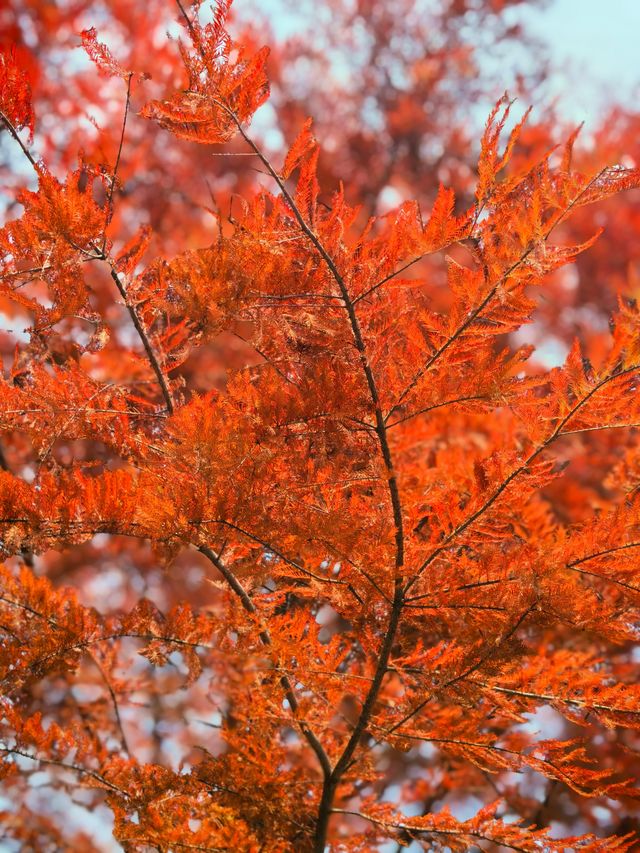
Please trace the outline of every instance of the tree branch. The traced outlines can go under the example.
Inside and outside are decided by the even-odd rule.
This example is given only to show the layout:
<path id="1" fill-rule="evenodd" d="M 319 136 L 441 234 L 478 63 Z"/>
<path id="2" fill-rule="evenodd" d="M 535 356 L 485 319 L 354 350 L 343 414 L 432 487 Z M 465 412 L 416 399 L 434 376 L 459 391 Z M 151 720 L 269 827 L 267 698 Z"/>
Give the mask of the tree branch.
<path id="1" fill-rule="evenodd" d="M 436 351 L 414 375 L 409 384 L 403 391 L 386 416 L 385 421 L 397 410 L 425 373 L 435 364 L 454 342 L 460 338 L 464 333 L 475 321 L 496 295 L 500 286 L 516 271 L 536 248 L 536 244 L 531 244 L 515 262 L 511 264 L 492 286 L 487 294 L 477 307 L 470 312 L 465 320 Z M 542 239 L 545 243 L 553 231 L 564 219 L 584 195 L 602 175 L 607 169 L 603 169 L 595 177 L 591 179 L 557 217 L 544 234 Z"/>
<path id="2" fill-rule="evenodd" d="M 147 358 L 159 384 L 165 403 L 166 408 L 169 414 L 173 414 L 174 406 L 172 396 L 166 378 L 146 332 L 135 307 L 129 300 L 126 288 L 113 264 L 111 258 L 102 250 L 97 250 L 99 259 L 104 261 L 108 264 L 111 276 L 121 296 L 145 351 Z"/>
<path id="3" fill-rule="evenodd" d="M 550 446 L 563 432 L 564 427 L 591 398 L 605 385 L 623 375 L 640 370 L 640 365 L 635 365 L 610 374 L 592 387 L 590 391 L 574 405 L 571 409 L 558 423 L 551 434 L 525 459 L 523 463 L 504 479 L 491 495 L 479 508 L 460 524 L 443 540 L 442 544 L 435 548 L 422 564 L 414 576 L 408 583 L 405 589 L 405 594 L 415 584 L 428 566 L 462 533 L 487 511 L 516 478 L 526 471 L 542 452 Z"/>
<path id="4" fill-rule="evenodd" d="M 342 775 L 349 764 L 372 713 L 385 674 L 400 618 L 403 603 L 402 574 L 404 563 L 404 539 L 402 507 L 377 386 L 368 357 L 358 318 L 345 281 L 335 262 L 311 227 L 307 223 L 279 174 L 259 147 L 246 132 L 236 114 L 226 104 L 215 101 L 231 118 L 245 142 L 256 155 L 276 184 L 297 222 L 300 229 L 314 247 L 326 265 L 338 288 L 346 309 L 354 341 L 365 377 L 374 410 L 375 428 L 387 474 L 388 488 L 395 528 L 396 553 L 395 558 L 396 579 L 394 597 L 390 612 L 387 630 L 381 647 L 373 680 L 362 707 L 360 717 L 344 750 L 330 774 L 325 776 L 323 791 L 318 816 L 314 847 L 315 853 L 323 853 L 326 845 L 327 830 L 335 791 Z M 191 36 L 194 46 L 204 60 L 205 56 L 197 33 L 180 0 L 176 0 Z"/>
<path id="5" fill-rule="evenodd" d="M 41 173 L 41 168 L 31 154 L 26 146 L 21 139 L 16 129 L 11 121 L 1 109 L 0 112 L 0 119 L 19 146 L 22 152 L 39 177 Z"/>
<path id="6" fill-rule="evenodd" d="M 321 743 L 306 722 L 297 718 L 299 704 L 292 684 L 287 675 L 282 675 L 280 680 L 287 700 L 301 732 L 318 759 L 325 778 L 331 777 L 331 765 L 328 757 Z M 257 616 L 257 609 L 250 597 L 233 573 L 222 561 L 213 549 L 208 546 L 204 545 L 199 547 L 199 551 L 213 564 L 239 599 L 246 612 L 253 616 Z M 265 627 L 261 627 L 259 637 L 265 647 L 270 648 L 272 644 L 270 633 Z"/>
<path id="7" fill-rule="evenodd" d="M 113 217 L 114 211 L 113 199 L 116 183 L 124 142 L 126 127 L 130 104 L 133 72 L 130 72 L 127 77 L 126 99 L 120 137 L 119 144 L 106 202 L 106 215 L 102 245 L 102 252 L 104 255 L 107 240 L 106 231 Z"/>
<path id="8" fill-rule="evenodd" d="M 463 838 L 471 837 L 490 842 L 521 853 L 528 853 L 527 848 L 523 848 L 515 845 L 510 844 L 503 840 L 497 841 L 493 838 L 476 831 L 463 831 L 451 829 L 421 828 L 405 823 L 384 821 L 358 811 L 333 808 L 332 813 L 356 816 L 386 829 L 399 830 L 409 834 L 412 838 L 417 834 L 431 834 L 457 837 L 462 839 Z"/>

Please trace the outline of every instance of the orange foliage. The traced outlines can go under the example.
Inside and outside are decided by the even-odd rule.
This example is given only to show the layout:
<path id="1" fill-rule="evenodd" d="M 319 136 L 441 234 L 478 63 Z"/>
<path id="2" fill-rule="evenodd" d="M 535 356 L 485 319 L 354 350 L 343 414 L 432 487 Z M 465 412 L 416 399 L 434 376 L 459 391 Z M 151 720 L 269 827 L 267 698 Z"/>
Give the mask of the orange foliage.
<path id="1" fill-rule="evenodd" d="M 574 153 L 575 133 L 557 151 L 549 126 L 528 127 L 528 113 L 513 127 L 507 98 L 499 99 L 481 136 L 476 183 L 450 188 L 437 176 L 399 207 L 376 217 L 378 194 L 361 176 L 338 185 L 307 119 L 289 149 L 272 157 L 248 125 L 268 96 L 267 51 L 227 33 L 230 2 L 220 2 L 209 24 L 201 6 L 176 8 L 183 30 L 164 93 L 148 76 L 135 44 L 122 64 L 88 26 L 80 36 L 88 56 L 123 96 L 124 113 L 81 152 L 76 136 L 59 152 L 43 131 L 41 160 L 19 134 L 34 123 L 28 76 L 14 50 L 0 56 L 0 121 L 38 180 L 0 231 L 0 303 L 11 324 L 28 330 L 2 343 L 9 362 L 0 383 L 0 528 L 4 561 L 0 568 L 1 773 L 6 834 L 22 850 L 96 850 L 100 845 L 67 823 L 59 805 L 36 802 L 37 782 L 112 815 L 114 837 L 124 850 L 367 851 L 415 843 L 426 850 L 629 851 L 636 849 L 640 691 L 637 674 L 640 591 L 640 314 L 636 301 L 620 291 L 609 333 L 582 330 L 561 366 L 545 369 L 515 336 L 535 315 L 553 335 L 566 332 L 547 307 L 562 293 L 562 270 L 608 243 L 589 210 L 640 186 L 640 169 Z M 223 184 L 184 221 L 162 194 L 163 169 L 189 190 L 208 176 L 193 141 L 249 156 L 262 184 L 234 165 L 240 196 Z M 399 175 L 389 166 L 386 186 L 409 184 L 413 160 L 405 94 L 388 110 L 388 130 L 407 151 Z M 419 92 L 441 73 L 425 61 L 412 69 Z M 463 66 L 471 56 L 458 44 L 447 57 Z M 497 16 L 507 4 L 491 2 L 484 13 Z M 130 21 L 116 1 L 113 20 Z M 379 38 L 392 25 L 381 12 Z"/>

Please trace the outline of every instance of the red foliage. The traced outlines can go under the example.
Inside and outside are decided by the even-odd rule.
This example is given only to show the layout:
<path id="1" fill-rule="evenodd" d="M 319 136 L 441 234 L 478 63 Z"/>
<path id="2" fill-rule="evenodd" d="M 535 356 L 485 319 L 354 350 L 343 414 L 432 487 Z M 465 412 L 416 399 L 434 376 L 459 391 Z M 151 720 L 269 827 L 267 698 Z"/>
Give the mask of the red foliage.
<path id="1" fill-rule="evenodd" d="M 112 0 L 101 19 L 125 36 L 108 49 L 80 6 L 32 6 L 32 58 L 20 41 L 0 57 L 0 119 L 9 141 L 37 181 L 18 191 L 0 235 L 0 303 L 12 327 L 0 341 L 8 362 L 0 383 L 0 531 L 5 563 L 0 566 L 0 761 L 6 838 L 20 850 L 96 850 L 101 844 L 66 817 L 65 804 L 110 812 L 115 840 L 126 850 L 367 851 L 416 843 L 426 850 L 625 851 L 636 849 L 640 691 L 637 674 L 640 579 L 640 311 L 632 296 L 639 277 L 629 245 L 640 230 L 632 116 L 620 120 L 619 134 L 596 133 L 596 151 L 575 152 L 576 132 L 554 145 L 554 122 L 512 121 L 512 103 L 501 97 L 488 118 L 472 173 L 472 146 L 456 123 L 456 97 L 438 90 L 452 69 L 473 69 L 473 51 L 462 39 L 469 3 L 443 3 L 440 48 L 408 63 L 411 85 L 381 92 L 378 139 L 366 120 L 377 69 L 394 66 L 387 47 L 410 37 L 411 3 L 335 5 L 336 13 L 365 28 L 375 62 L 358 95 L 333 91 L 358 125 L 331 114 L 311 83 L 307 90 L 320 112 L 313 131 L 285 90 L 290 44 L 269 59 L 249 28 L 235 41 L 226 32 L 230 3 L 175 9 L 183 30 L 176 47 L 157 32 L 173 13 L 164 0 L 132 7 Z M 248 125 L 269 94 L 268 62 L 274 79 L 276 124 L 294 143 L 273 155 Z M 73 33 L 98 69 L 70 66 L 65 90 L 41 73 Z M 55 102 L 70 105 L 68 135 L 35 124 L 36 157 L 21 133 Z M 577 270 L 576 307 L 588 305 L 593 320 L 568 329 L 567 269 Z M 504 3 L 493 0 L 474 12 L 502 37 Z M 416 197 L 379 216 L 384 190 L 403 191 L 414 182 Z M 562 366 L 543 368 L 550 340 L 571 343 Z M 517 343 L 520 330 L 535 317 L 541 351 Z M 437 164 L 420 166 L 433 139 L 443 142 Z M 326 70 L 320 31 L 308 64 Z M 612 276 L 612 293 L 596 293 L 593 277 Z M 423 104 L 429 99 L 444 106 L 438 125 Z M 474 97 L 474 84 L 457 80 L 459 100 Z M 602 231 L 596 210 L 610 210 L 611 231 Z M 159 79 L 148 79 L 153 48 Z M 616 305 L 606 334 L 600 319 Z M 101 128 L 82 120 L 96 110 Z"/>

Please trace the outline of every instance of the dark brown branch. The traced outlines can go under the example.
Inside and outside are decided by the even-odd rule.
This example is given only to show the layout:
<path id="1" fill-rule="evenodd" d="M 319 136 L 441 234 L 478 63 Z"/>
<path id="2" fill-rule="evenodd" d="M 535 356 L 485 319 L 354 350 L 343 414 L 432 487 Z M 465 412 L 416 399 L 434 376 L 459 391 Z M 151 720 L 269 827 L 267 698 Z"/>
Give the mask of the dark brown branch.
<path id="1" fill-rule="evenodd" d="M 24 611 L 44 620 L 58 631 L 60 628 L 58 622 L 54 619 L 41 613 L 28 605 L 21 602 L 19 602 L 0 594 L 0 601 L 12 607 L 21 609 Z"/>
<path id="2" fill-rule="evenodd" d="M 464 333 L 476 320 L 497 294 L 499 288 L 509 277 L 526 259 L 533 251 L 535 246 L 531 245 L 517 261 L 513 263 L 493 285 L 487 294 L 474 310 L 469 313 L 466 319 L 445 341 L 430 357 L 427 361 L 414 375 L 409 383 L 401 393 L 385 417 L 385 422 L 401 407 L 404 401 L 420 380 L 442 356 Z"/>
<path id="3" fill-rule="evenodd" d="M 399 492 L 376 382 L 369 361 L 358 318 L 346 284 L 335 263 L 315 233 L 306 222 L 280 176 L 262 152 L 248 135 L 233 112 L 227 109 L 235 122 L 239 132 L 261 161 L 278 186 L 300 227 L 323 259 L 335 281 L 342 297 L 348 316 L 356 348 L 358 352 L 373 406 L 376 425 L 375 430 L 378 437 L 382 457 L 387 471 L 389 492 L 396 533 L 396 579 L 395 592 L 386 633 L 380 650 L 374 678 L 363 704 L 359 718 L 344 750 L 324 784 L 318 816 L 314 849 L 315 853 L 324 853 L 328 826 L 335 791 L 343 774 L 349 765 L 371 716 L 385 673 L 400 618 L 403 602 L 402 582 L 401 577 L 404 564 L 404 544 L 403 521 Z"/>
<path id="4" fill-rule="evenodd" d="M 567 564 L 564 568 L 582 575 L 593 577 L 606 582 L 612 583 L 630 591 L 636 593 L 640 593 L 640 587 L 621 580 L 617 578 L 578 568 L 576 565 Z M 635 546 L 640 545 L 640 543 L 635 543 Z M 611 550 L 622 550 L 620 548 Z"/>
<path id="5" fill-rule="evenodd" d="M 622 429 L 626 428 L 631 429 L 640 427 L 640 422 L 635 422 L 633 423 L 607 424 L 594 426 L 571 430 L 567 430 L 562 433 L 562 436 L 573 435 L 590 432 L 618 429 Z"/>
<path id="6" fill-rule="evenodd" d="M 0 119 L 19 146 L 21 148 L 22 152 L 39 177 L 41 173 L 41 168 L 31 154 L 26 146 L 21 139 L 15 127 L 11 121 L 1 109 L 0 112 Z"/>
<path id="7" fill-rule="evenodd" d="M 433 737 L 410 732 L 403 732 L 403 737 L 409 739 L 428 743 L 467 747 L 479 750 L 513 756 L 519 766 L 526 766 L 530 757 L 523 752 L 489 743 L 478 742 L 455 738 Z M 542 765 L 549 768 L 549 774 L 541 774 L 556 781 L 561 781 L 575 789 L 575 784 L 563 769 L 551 760 L 535 756 L 536 770 Z M 535 753 L 537 744 L 533 743 L 531 747 Z"/>
<path id="8" fill-rule="evenodd" d="M 205 644 L 186 641 L 179 638 L 129 632 L 94 637 L 89 640 L 72 643 L 64 647 L 57 649 L 55 653 L 44 656 L 30 665 L 41 665 L 50 659 L 74 649 L 81 650 L 99 642 L 128 637 L 150 641 L 157 640 L 173 644 L 194 648 L 214 648 Z M 206 546 L 202 546 L 199 550 L 215 565 L 232 589 L 240 599 L 245 610 L 253 616 L 257 616 L 257 609 L 244 589 L 235 576 L 218 557 L 214 551 Z M 320 743 L 305 721 L 296 719 L 301 732 L 316 754 L 325 773 L 331 773 L 330 763 Z M 281 683 L 293 714 L 297 714 L 299 706 L 293 687 L 287 675 L 282 675 Z M 10 605 L 26 610 L 34 615 L 51 623 L 54 628 L 64 628 L 54 620 L 20 602 L 4 598 L 0 598 Z M 268 630 L 264 627 L 260 632 L 259 637 L 264 646 L 271 647 L 271 639 Z"/>
<path id="9" fill-rule="evenodd" d="M 100 784 L 128 799 L 130 796 L 127 792 L 110 782 L 97 772 L 74 764 L 69 764 L 59 760 L 45 758 L 35 755 L 29 753 L 16 747 L 6 747 L 0 746 L 0 753 L 7 755 L 17 755 L 31 760 L 38 763 L 58 767 L 91 777 Z"/>
<path id="10" fill-rule="evenodd" d="M 106 238 L 105 234 L 101 249 L 95 246 L 92 247 L 96 254 L 88 256 L 87 260 L 105 260 L 109 265 L 111 277 L 121 295 L 145 350 L 147 357 L 156 376 L 162 392 L 168 412 L 172 414 L 174 409 L 172 398 L 167 383 L 147 334 L 139 318 L 135 307 L 129 302 L 125 288 L 109 257 L 105 252 Z M 4 113 L 0 110 L 0 118 L 18 144 L 38 175 L 40 174 L 40 168 L 20 138 L 14 126 Z M 120 160 L 130 99 L 131 74 L 128 81 L 126 107 L 118 153 L 108 200 L 109 208 L 111 206 L 116 175 Z M 110 217 L 108 212 L 105 230 L 108 225 Z"/>
<path id="11" fill-rule="evenodd" d="M 570 562 L 565 566 L 570 569 L 571 569 L 588 561 L 604 556 L 624 550 L 640 547 L 640 542 L 634 541 L 593 553 Z"/>
<path id="12" fill-rule="evenodd" d="M 607 705 L 573 697 L 565 697 L 552 694 L 543 694 L 529 691 L 519 690 L 485 682 L 472 680 L 472 683 L 476 684 L 486 689 L 510 695 L 547 702 L 567 704 L 582 708 L 624 715 L 640 716 L 640 709 L 623 708 Z"/>
<path id="13" fill-rule="evenodd" d="M 341 562 L 345 562 L 362 575 L 388 604 L 391 605 L 392 601 L 390 597 L 385 592 L 370 574 L 361 566 L 356 563 L 347 555 L 342 552 L 335 544 L 324 538 L 318 538 L 317 540 L 327 547 Z"/>
<path id="14" fill-rule="evenodd" d="M 201 525 L 212 524 L 221 525 L 237 532 L 260 545 L 267 551 L 272 553 L 286 564 L 308 577 L 320 583 L 346 586 L 352 593 L 361 604 L 362 600 L 349 582 L 334 578 L 330 578 L 319 575 L 306 568 L 296 561 L 288 557 L 277 547 L 251 532 L 234 523 L 221 519 L 206 519 L 197 523 Z"/>
<path id="15" fill-rule="evenodd" d="M 505 611 L 506 608 L 502 606 L 498 606 L 477 604 L 466 604 L 462 603 L 446 604 L 440 603 L 433 605 L 423 605 L 415 604 L 408 602 L 404 606 L 409 609 L 424 610 L 446 610 L 450 609 L 473 610 L 479 610 L 501 612 Z"/>
<path id="16" fill-rule="evenodd" d="M 464 591 L 487 586 L 498 585 L 502 583 L 515 582 L 518 578 L 512 577 L 498 579 L 474 582 L 467 583 L 454 588 L 446 588 L 437 591 L 440 594 L 447 594 L 453 592 Z M 407 598 L 407 603 L 423 600 L 432 596 L 434 592 L 430 592 Z"/>
<path id="17" fill-rule="evenodd" d="M 480 400 L 487 399 L 480 395 L 473 395 L 471 396 L 464 396 L 457 398 L 434 404 L 407 415 L 389 423 L 387 421 L 387 429 L 391 429 L 393 427 L 405 422 L 418 416 L 443 407 L 469 401 Z"/>
<path id="18" fill-rule="evenodd" d="M 467 678 L 482 667 L 489 660 L 494 657 L 499 648 L 512 638 L 536 605 L 534 601 L 519 617 L 506 634 L 493 643 L 485 653 L 473 664 L 465 670 L 442 684 L 435 687 L 431 693 L 407 714 L 391 727 L 383 730 L 385 738 L 395 732 L 424 709 L 431 701 L 436 693 L 442 691 Z M 370 748 L 382 742 L 378 738 Z"/>
<path id="19" fill-rule="evenodd" d="M 172 414 L 174 410 L 173 400 L 163 371 L 135 307 L 129 300 L 125 286 L 108 255 L 100 251 L 100 259 L 108 263 L 111 277 L 117 287 L 144 348 L 148 360 L 156 377 L 162 393 L 168 413 Z"/>
<path id="20" fill-rule="evenodd" d="M 131 754 L 121 716 L 118 699 L 110 680 L 102 665 L 92 651 L 88 651 L 88 655 L 98 670 L 109 693 L 113 707 L 116 724 L 118 728 L 124 752 L 131 758 Z"/>
<path id="21" fill-rule="evenodd" d="M 496 295 L 500 286 L 523 264 L 536 247 L 535 243 L 527 248 L 523 253 L 494 283 L 487 294 L 477 307 L 470 312 L 465 320 L 433 354 L 422 367 L 416 372 L 406 388 L 402 392 L 386 416 L 386 421 L 397 410 L 422 377 L 441 357 L 455 341 L 459 339 L 481 314 Z M 544 234 L 542 240 L 546 242 L 554 230 L 606 170 L 602 169 L 594 178 L 589 181 L 552 223 Z"/>
<path id="22" fill-rule="evenodd" d="M 434 252 L 432 249 L 415 257 L 380 280 L 374 285 L 370 287 L 365 291 L 354 298 L 354 305 L 356 304 L 370 295 L 385 284 Z"/>
<path id="23" fill-rule="evenodd" d="M 291 710 L 294 715 L 301 732 L 318 759 L 325 778 L 331 776 L 331 765 L 328 757 L 323 747 L 317 737 L 306 722 L 297 718 L 299 704 L 292 684 L 287 675 L 282 675 L 280 681 Z M 209 560 L 222 575 L 229 586 L 238 597 L 245 611 L 254 617 L 258 615 L 257 608 L 244 588 L 234 574 L 209 546 L 204 545 L 199 547 L 200 552 Z M 271 637 L 266 627 L 261 627 L 259 637 L 263 645 L 268 648 L 272 645 Z"/>
<path id="24" fill-rule="evenodd" d="M 443 540 L 442 544 L 435 548 L 422 564 L 414 576 L 408 583 L 405 589 L 405 593 L 415 584 L 428 566 L 462 533 L 489 509 L 516 478 L 529 469 L 530 465 L 562 434 L 564 428 L 577 413 L 602 387 L 621 376 L 639 370 L 640 366 L 635 365 L 608 375 L 593 386 L 590 391 L 575 404 L 572 408 L 559 422 L 551 434 L 513 471 L 508 475 L 480 507 L 459 525 Z"/>
<path id="25" fill-rule="evenodd" d="M 131 97 L 131 87 L 133 74 L 131 71 L 127 77 L 127 85 L 125 106 L 118 149 L 106 202 L 106 215 L 102 245 L 102 252 L 104 255 L 107 239 L 106 231 L 113 217 L 114 211 L 113 199 L 124 142 Z"/>
<path id="26" fill-rule="evenodd" d="M 350 815 L 358 817 L 386 829 L 408 833 L 412 838 L 417 834 L 429 834 L 451 836 L 462 838 L 471 837 L 490 842 L 521 853 L 527 853 L 527 849 L 515 845 L 509 844 L 503 840 L 498 841 L 477 831 L 446 829 L 426 828 L 417 827 L 406 823 L 384 821 L 354 810 L 350 810 L 333 808 L 331 813 Z"/>

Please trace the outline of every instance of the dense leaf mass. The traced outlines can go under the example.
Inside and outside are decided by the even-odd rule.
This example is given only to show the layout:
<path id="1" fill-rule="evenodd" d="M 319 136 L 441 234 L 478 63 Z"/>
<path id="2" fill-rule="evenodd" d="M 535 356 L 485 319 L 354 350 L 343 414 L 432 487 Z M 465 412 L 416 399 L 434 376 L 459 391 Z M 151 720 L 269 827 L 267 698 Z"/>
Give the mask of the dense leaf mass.
<path id="1" fill-rule="evenodd" d="M 504 95 L 491 111 L 477 149 L 457 131 L 430 126 L 420 104 L 473 56 L 460 40 L 469 3 L 447 3 L 439 49 L 413 62 L 406 89 L 379 97 L 384 126 L 377 147 L 363 115 L 360 138 L 322 115 L 314 126 L 286 96 L 283 48 L 270 58 L 249 26 L 236 41 L 228 35 L 229 0 L 212 9 L 155 1 L 136 10 L 113 0 L 94 19 L 120 30 L 111 50 L 81 8 L 33 4 L 30 55 L 16 27 L 12 49 L 0 48 L 0 115 L 9 166 L 29 169 L 0 230 L 0 290 L 5 368 L 0 380 L 0 679 L 0 758 L 3 834 L 11 850 L 241 851 L 287 853 L 421 849 L 435 851 L 495 850 L 621 853 L 638 849 L 640 558 L 640 319 L 637 259 L 628 254 L 640 228 L 637 206 L 640 171 L 625 152 L 633 121 L 585 154 L 574 152 L 577 131 L 554 139 L 554 120 L 532 125 Z M 363 2 L 352 15 L 375 36 L 381 68 L 388 45 L 403 44 L 403 19 Z M 269 94 L 268 69 L 275 79 L 275 120 L 292 145 L 274 153 L 248 125 Z M 38 75 L 71 34 L 90 65 L 68 64 L 67 94 Z M 77 125 L 60 141 L 38 110 L 56 99 Z M 473 13 L 499 30 L 504 2 L 484 2 Z M 440 133 L 449 153 L 433 164 L 418 143 Z M 589 316 L 568 328 L 570 278 Z M 415 178 L 416 198 L 388 208 L 383 190 L 404 191 Z M 549 348 L 566 342 L 566 359 L 549 368 Z M 352 181 L 340 182 L 335 163 L 353 164 Z M 334 158 L 317 141 L 329 124 L 334 152 Z M 150 46 L 158 55 L 158 79 L 148 79 Z M 379 177 L 361 174 L 368 150 Z M 612 232 L 600 237 L 603 214 L 611 210 Z M 458 81 L 460 99 L 473 95 L 472 83 Z"/>

